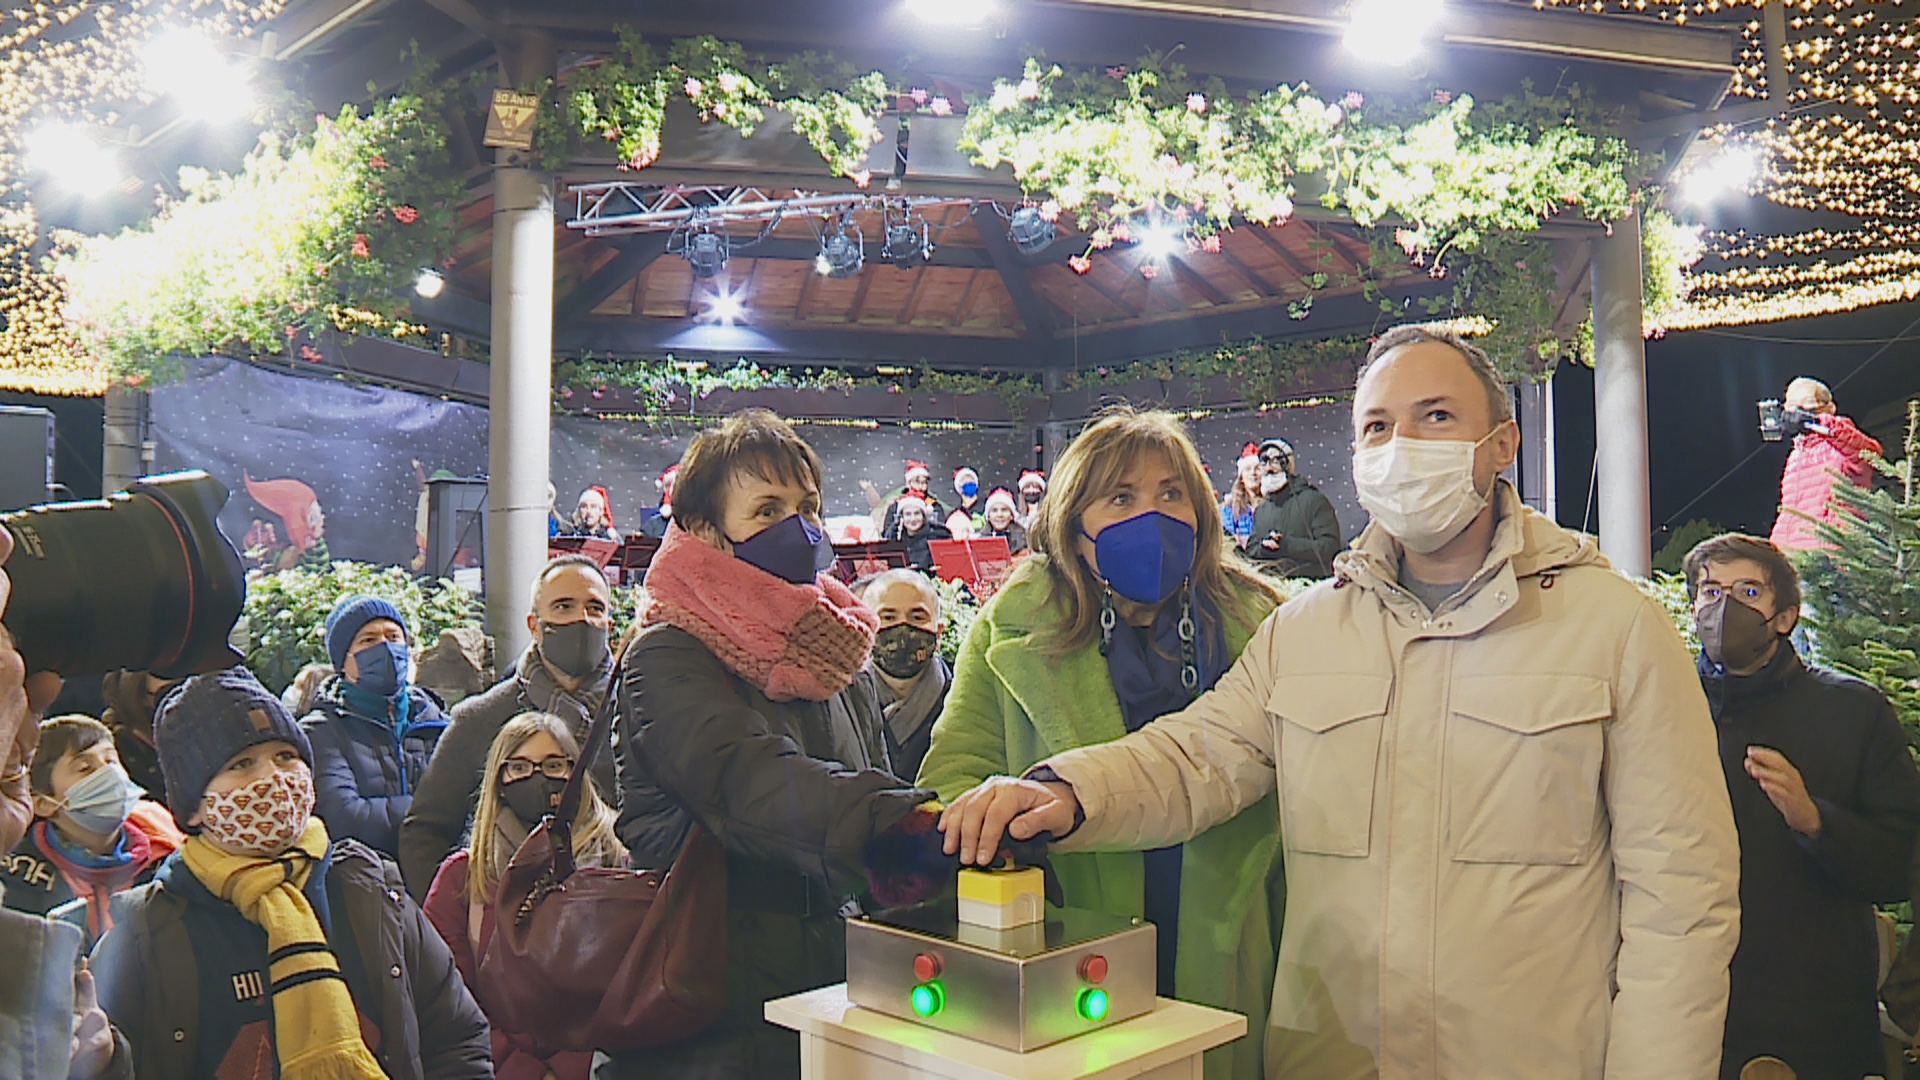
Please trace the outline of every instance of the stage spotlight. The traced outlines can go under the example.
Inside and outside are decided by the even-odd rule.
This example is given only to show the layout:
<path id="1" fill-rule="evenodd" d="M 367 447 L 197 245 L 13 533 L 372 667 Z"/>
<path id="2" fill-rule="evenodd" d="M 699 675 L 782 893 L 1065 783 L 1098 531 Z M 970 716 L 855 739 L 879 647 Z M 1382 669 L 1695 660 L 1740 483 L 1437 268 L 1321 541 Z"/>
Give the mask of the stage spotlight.
<path id="1" fill-rule="evenodd" d="M 253 106 L 253 96 L 244 74 L 200 31 L 188 29 L 172 29 L 155 36 L 140 52 L 146 87 L 153 93 L 174 98 L 181 108 L 196 120 L 229 121 L 247 112 Z"/>
<path id="2" fill-rule="evenodd" d="M 414 284 L 414 289 L 419 296 L 428 299 L 435 299 L 442 293 L 445 283 L 444 276 L 437 271 L 429 268 L 420 271 L 416 277 Z"/>
<path id="3" fill-rule="evenodd" d="M 951 26 L 977 26 L 987 21 L 995 12 L 998 5 L 992 0 L 906 0 L 905 7 L 912 14 L 928 22 Z"/>
<path id="4" fill-rule="evenodd" d="M 685 256 L 695 277 L 702 279 L 709 279 L 718 276 L 725 268 L 731 256 L 727 239 L 723 234 L 701 230 L 690 235 L 685 240 Z"/>
<path id="5" fill-rule="evenodd" d="M 725 326 L 732 326 L 745 315 L 745 304 L 733 294 L 723 291 L 717 293 L 710 298 L 707 305 L 707 315 L 710 320 Z"/>
<path id="6" fill-rule="evenodd" d="M 1761 175 L 1762 162 L 1758 153 L 1752 149 L 1740 147 L 1729 147 L 1693 168 L 1682 181 L 1682 192 L 1687 201 L 1698 204 L 1709 203 L 1725 194 L 1746 192 Z"/>
<path id="7" fill-rule="evenodd" d="M 886 239 L 882 252 L 882 258 L 904 270 L 911 270 L 927 262 L 932 254 L 932 246 L 926 225 L 922 221 L 917 229 L 911 221 L 903 221 L 887 226 Z"/>
<path id="8" fill-rule="evenodd" d="M 1022 254 L 1032 255 L 1037 254 L 1049 247 L 1057 236 L 1056 225 L 1042 217 L 1038 209 L 1031 207 L 1021 207 L 1013 212 L 1010 218 L 1009 238 Z"/>
<path id="9" fill-rule="evenodd" d="M 1181 248 L 1181 235 L 1173 230 L 1161 225 L 1154 225 L 1144 230 L 1141 236 L 1140 249 L 1147 258 L 1156 261 L 1163 260 L 1175 254 Z"/>
<path id="10" fill-rule="evenodd" d="M 49 177 L 73 194 L 96 195 L 120 183 L 120 171 L 114 154 L 94 140 L 90 134 L 78 125 L 66 122 L 49 122 L 30 132 L 25 141 L 29 159 L 34 169 Z"/>
<path id="11" fill-rule="evenodd" d="M 815 271 L 823 276 L 842 279 L 859 275 L 864 263 L 864 251 L 859 241 L 843 229 L 823 238 L 821 249 L 815 260 Z"/>
<path id="12" fill-rule="evenodd" d="M 1351 11 L 1351 21 L 1343 42 L 1349 51 L 1363 58 L 1398 66 L 1405 65 L 1419 54 L 1424 39 L 1443 14 L 1443 0 L 1354 0 Z"/>

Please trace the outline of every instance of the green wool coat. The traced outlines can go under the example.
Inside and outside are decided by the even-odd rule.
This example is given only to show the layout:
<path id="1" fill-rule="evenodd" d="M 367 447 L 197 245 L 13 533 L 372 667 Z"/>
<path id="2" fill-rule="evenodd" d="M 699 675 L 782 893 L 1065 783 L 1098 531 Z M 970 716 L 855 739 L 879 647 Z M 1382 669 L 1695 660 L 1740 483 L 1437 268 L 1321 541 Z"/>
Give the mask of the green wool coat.
<path id="1" fill-rule="evenodd" d="M 986 607 L 964 641 L 917 785 L 950 800 L 993 775 L 1018 775 L 1057 752 L 1121 738 L 1125 733 L 1122 711 L 1097 645 L 1063 657 L 1049 655 L 1042 646 L 1059 617 L 1048 605 L 1043 556 L 1035 555 L 1019 568 Z M 1285 896 L 1276 797 L 1271 794 L 1238 816 L 1187 843 L 1183 854 L 1175 984 L 1180 999 L 1243 1013 L 1251 1018 L 1249 1037 L 1206 1055 L 1207 1080 L 1261 1080 L 1262 1028 L 1268 1014 Z M 1053 855 L 1069 906 L 1140 917 L 1144 909 L 1144 856 L 1132 851 Z M 1265 597 L 1250 595 L 1227 618 L 1229 656 L 1237 659 L 1255 628 L 1274 607 Z"/>

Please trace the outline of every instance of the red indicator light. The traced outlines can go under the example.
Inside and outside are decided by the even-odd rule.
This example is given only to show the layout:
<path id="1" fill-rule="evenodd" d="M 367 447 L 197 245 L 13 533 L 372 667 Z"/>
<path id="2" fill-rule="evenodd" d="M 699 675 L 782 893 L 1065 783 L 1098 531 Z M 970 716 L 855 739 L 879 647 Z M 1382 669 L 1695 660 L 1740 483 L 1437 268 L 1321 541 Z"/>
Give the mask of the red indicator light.
<path id="1" fill-rule="evenodd" d="M 1103 983 L 1109 974 L 1109 963 L 1103 955 L 1090 955 L 1082 961 L 1079 971 L 1080 977 L 1087 982 L 1096 985 Z"/>
<path id="2" fill-rule="evenodd" d="M 926 953 L 920 953 L 915 956 L 913 963 L 913 970 L 917 982 L 931 982 L 943 972 L 943 963 L 937 955 Z"/>

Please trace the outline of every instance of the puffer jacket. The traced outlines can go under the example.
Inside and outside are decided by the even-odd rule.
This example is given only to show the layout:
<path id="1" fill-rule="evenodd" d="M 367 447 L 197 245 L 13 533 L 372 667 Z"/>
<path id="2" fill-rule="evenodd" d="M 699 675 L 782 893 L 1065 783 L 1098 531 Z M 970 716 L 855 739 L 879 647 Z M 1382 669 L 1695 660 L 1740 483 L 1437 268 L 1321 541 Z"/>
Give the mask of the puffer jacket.
<path id="1" fill-rule="evenodd" d="M 1845 482 L 1861 488 L 1869 485 L 1873 471 L 1861 455 L 1882 453 L 1881 443 L 1859 430 L 1849 418 L 1830 414 L 1819 421 L 1829 432 L 1803 432 L 1796 437 L 1781 479 L 1781 505 L 1769 539 L 1783 551 L 1815 550 L 1830 547 L 1817 536 L 1816 523 L 1838 524 L 1847 512 L 1832 496 L 1835 484 Z"/>
<path id="2" fill-rule="evenodd" d="M 544 712 L 563 719 L 577 740 L 583 740 L 605 692 L 612 665 L 611 659 L 575 693 L 562 689 L 532 647 L 516 663 L 512 672 L 484 693 L 461 701 L 452 711 L 451 719 L 416 787 L 399 834 L 399 861 L 411 895 L 423 900 L 441 864 L 461 844 L 481 788 L 486 759 L 497 733 L 513 718 L 527 712 Z M 592 773 L 597 791 L 610 806 L 618 807 L 620 798 L 611 754 L 599 754 Z"/>
<path id="3" fill-rule="evenodd" d="M 1667 615 L 1580 538 L 1524 506 L 1508 484 L 1498 484 L 1499 525 L 1483 567 L 1435 613 L 1399 584 L 1400 545 L 1375 524 L 1336 563 L 1337 576 L 1278 608 L 1219 684 L 1190 707 L 1113 743 L 1066 752 L 1047 762 L 1074 787 L 1088 817 L 1063 848 L 1154 847 L 1183 840 L 1236 815 L 1278 787 L 1289 890 L 1273 1002 L 1265 1037 L 1267 1076 L 1334 1080 L 1468 1078 L 1476 1080 L 1709 1080 L 1718 1074 L 1731 957 L 1738 937 L 1738 846 L 1710 714 L 1690 657 Z"/>
<path id="4" fill-rule="evenodd" d="M 1282 577 L 1324 579 L 1332 574 L 1333 559 L 1343 545 L 1337 514 L 1326 495 L 1299 477 L 1291 477 L 1287 486 L 1256 504 L 1246 555 Z M 1276 532 L 1280 537 L 1277 548 L 1267 548 L 1263 542 Z"/>
<path id="5" fill-rule="evenodd" d="M 698 638 L 668 624 L 643 629 L 626 654 L 619 686 L 619 772 L 623 798 L 619 833 L 637 866 L 664 866 L 693 819 L 717 837 L 728 853 L 728 1012 L 716 1027 L 690 1041 L 622 1057 L 604 1077 L 735 1077 L 757 1079 L 799 1076 L 798 1036 L 764 1023 L 765 1001 L 842 981 L 846 975 L 843 912 L 863 888 L 862 852 L 869 838 L 894 824 L 933 793 L 903 786 L 889 771 L 878 704 L 870 681 L 863 680 L 827 701 L 774 701 L 730 672 Z"/>
<path id="6" fill-rule="evenodd" d="M 375 1056 L 391 1080 L 465 1080 L 492 1077 L 488 1024 L 457 973 L 451 953 L 417 906 L 405 895 L 397 867 L 357 841 L 345 840 L 333 844 L 325 874 L 323 923 L 336 950 L 351 942 L 351 951 L 339 957 L 356 1009 L 380 1032 Z M 231 963 L 234 957 L 202 955 L 189 930 L 189 904 L 217 903 L 176 854 L 153 882 L 128 895 L 127 917 L 102 939 L 91 957 L 102 1007 L 132 1046 L 135 1075 L 145 1080 L 198 1080 L 202 961 Z M 260 971 L 266 968 L 265 937 L 261 931 Z"/>
<path id="7" fill-rule="evenodd" d="M 418 687 L 408 687 L 409 719 L 404 731 L 396 731 L 391 717 L 371 718 L 356 711 L 346 703 L 341 676 L 328 677 L 315 694 L 314 708 L 301 722 L 314 752 L 315 811 L 335 838 L 353 838 L 391 857 L 397 855 L 400 828 L 428 762 L 448 723 L 436 696 Z"/>

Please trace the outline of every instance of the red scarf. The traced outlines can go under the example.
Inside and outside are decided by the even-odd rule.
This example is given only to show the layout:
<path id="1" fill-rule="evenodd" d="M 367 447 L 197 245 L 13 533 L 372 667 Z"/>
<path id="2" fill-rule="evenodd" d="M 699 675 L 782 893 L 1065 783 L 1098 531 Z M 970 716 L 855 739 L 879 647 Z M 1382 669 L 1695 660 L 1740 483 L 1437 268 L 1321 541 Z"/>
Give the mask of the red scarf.
<path id="1" fill-rule="evenodd" d="M 842 583 L 823 573 L 813 585 L 795 585 L 706 544 L 676 524 L 670 527 L 644 578 L 648 601 L 641 614 L 642 625 L 670 624 L 698 638 L 724 665 L 776 701 L 799 699 L 824 702 L 847 688 L 869 658 L 878 620 Z"/>
<path id="2" fill-rule="evenodd" d="M 33 825 L 35 844 L 60 873 L 71 892 L 86 903 L 86 918 L 89 940 L 97 940 L 113 927 L 110 902 L 112 895 L 132 887 L 141 875 L 156 861 L 151 843 L 146 834 L 129 824 L 122 829 L 128 860 L 101 868 L 84 866 L 66 857 L 52 834 L 51 822 L 42 818 Z"/>

